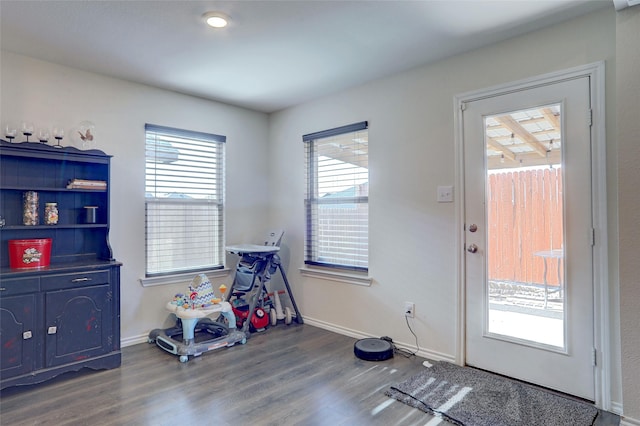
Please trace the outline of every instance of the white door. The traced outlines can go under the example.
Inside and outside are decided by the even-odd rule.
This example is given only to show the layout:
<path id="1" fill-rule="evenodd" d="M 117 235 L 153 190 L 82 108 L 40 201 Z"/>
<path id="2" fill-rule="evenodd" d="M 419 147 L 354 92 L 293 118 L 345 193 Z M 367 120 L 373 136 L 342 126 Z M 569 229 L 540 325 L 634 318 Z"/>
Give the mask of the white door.
<path id="1" fill-rule="evenodd" d="M 593 234 L 591 184 L 590 92 L 589 77 L 579 77 L 466 102 L 462 115 L 463 120 L 466 299 L 466 364 L 561 391 L 593 401 L 595 393 L 594 375 L 593 254 Z"/>

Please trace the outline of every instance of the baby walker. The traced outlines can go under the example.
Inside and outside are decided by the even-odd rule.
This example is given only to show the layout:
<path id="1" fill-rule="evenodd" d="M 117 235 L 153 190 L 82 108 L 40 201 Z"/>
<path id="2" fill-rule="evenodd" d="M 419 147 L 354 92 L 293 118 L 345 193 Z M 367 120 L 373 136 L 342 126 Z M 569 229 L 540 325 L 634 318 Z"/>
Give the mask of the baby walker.
<path id="1" fill-rule="evenodd" d="M 190 295 L 177 294 L 172 301 L 167 303 L 166 308 L 178 317 L 176 326 L 166 329 L 155 329 L 150 332 L 148 339 L 149 343 L 153 343 L 168 352 L 179 356 L 179 361 L 183 363 L 188 361 L 190 356 L 198 356 L 205 352 L 233 345 L 238 342 L 246 344 L 246 334 L 236 328 L 236 319 L 230 304 L 223 300 L 227 288 L 224 284 L 220 286 L 221 298 L 216 298 L 210 282 L 204 273 L 194 277 L 190 287 Z M 207 318 L 215 313 L 221 314 L 227 321 L 229 325 Z"/>

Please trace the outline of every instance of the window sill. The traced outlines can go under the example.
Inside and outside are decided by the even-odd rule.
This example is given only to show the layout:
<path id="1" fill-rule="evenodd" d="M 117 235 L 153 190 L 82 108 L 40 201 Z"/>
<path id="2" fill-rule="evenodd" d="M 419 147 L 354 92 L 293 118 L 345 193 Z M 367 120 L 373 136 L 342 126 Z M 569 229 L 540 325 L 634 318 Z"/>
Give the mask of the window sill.
<path id="1" fill-rule="evenodd" d="M 181 283 L 192 280 L 194 276 L 203 273 L 209 278 L 214 278 L 225 277 L 229 275 L 230 269 L 226 268 L 213 270 L 200 272 L 196 273 L 196 272 L 169 275 L 145 278 L 140 278 L 139 281 L 143 287 L 148 287 Z"/>
<path id="2" fill-rule="evenodd" d="M 328 280 L 363 286 L 371 286 L 373 279 L 370 277 L 364 275 L 360 275 L 352 273 L 340 272 L 317 269 L 313 269 L 306 267 L 301 267 L 299 270 L 303 276 Z"/>

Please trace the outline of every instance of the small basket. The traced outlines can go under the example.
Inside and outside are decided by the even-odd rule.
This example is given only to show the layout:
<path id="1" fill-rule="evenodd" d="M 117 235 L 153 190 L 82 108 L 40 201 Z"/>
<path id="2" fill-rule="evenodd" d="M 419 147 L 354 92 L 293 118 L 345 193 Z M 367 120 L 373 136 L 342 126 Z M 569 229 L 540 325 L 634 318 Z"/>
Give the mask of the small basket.
<path id="1" fill-rule="evenodd" d="M 45 239 L 10 240 L 8 240 L 10 267 L 14 269 L 27 269 L 47 267 L 50 263 L 51 247 L 52 239 L 49 238 Z"/>

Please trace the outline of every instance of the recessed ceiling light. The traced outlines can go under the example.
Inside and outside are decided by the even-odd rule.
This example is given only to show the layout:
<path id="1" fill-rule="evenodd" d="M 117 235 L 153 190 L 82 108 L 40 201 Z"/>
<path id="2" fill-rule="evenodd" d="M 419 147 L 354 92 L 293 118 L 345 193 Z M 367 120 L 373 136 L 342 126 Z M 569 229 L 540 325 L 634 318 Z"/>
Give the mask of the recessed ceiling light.
<path id="1" fill-rule="evenodd" d="M 217 12 L 208 12 L 203 15 L 203 18 L 208 25 L 215 28 L 223 28 L 227 26 L 229 21 L 229 17 L 224 14 Z"/>

